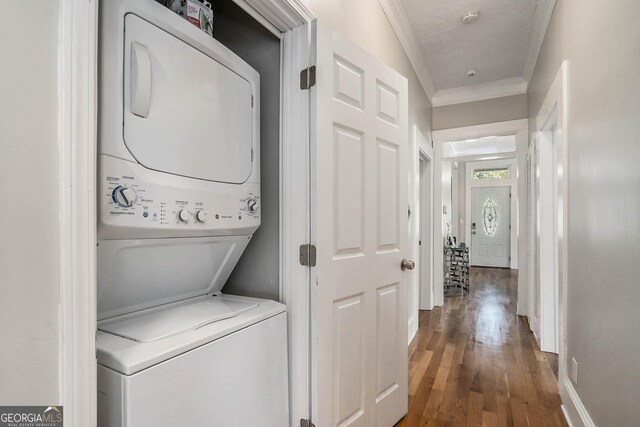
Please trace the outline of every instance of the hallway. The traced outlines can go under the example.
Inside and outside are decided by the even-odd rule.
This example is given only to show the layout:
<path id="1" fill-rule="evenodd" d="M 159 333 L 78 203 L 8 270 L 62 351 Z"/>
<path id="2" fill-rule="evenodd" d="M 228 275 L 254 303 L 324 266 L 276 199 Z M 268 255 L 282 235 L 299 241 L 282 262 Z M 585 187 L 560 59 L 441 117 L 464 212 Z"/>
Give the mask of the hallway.
<path id="1" fill-rule="evenodd" d="M 557 355 L 541 353 L 527 325 L 516 314 L 517 272 L 505 269 L 471 268 L 471 293 L 465 297 L 445 298 L 445 305 L 430 311 L 421 311 L 419 331 L 409 347 L 409 413 L 395 427 L 431 426 L 566 426 L 555 376 L 552 367 Z"/>

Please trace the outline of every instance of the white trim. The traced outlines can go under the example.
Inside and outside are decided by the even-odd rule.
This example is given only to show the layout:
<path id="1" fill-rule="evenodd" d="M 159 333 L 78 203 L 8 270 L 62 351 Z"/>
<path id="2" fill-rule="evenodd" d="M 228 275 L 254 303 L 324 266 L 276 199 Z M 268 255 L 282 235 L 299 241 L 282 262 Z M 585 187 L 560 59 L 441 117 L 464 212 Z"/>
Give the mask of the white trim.
<path id="1" fill-rule="evenodd" d="M 310 242 L 310 238 L 309 125 L 309 93 L 299 89 L 299 71 L 309 66 L 310 56 L 308 41 L 308 25 L 285 33 L 282 40 L 283 50 L 281 96 L 282 101 L 281 128 L 282 141 L 281 162 L 281 232 L 282 270 L 281 281 L 283 302 L 288 306 L 288 333 L 289 349 L 290 421 L 292 426 L 298 424 L 299 419 L 309 419 L 311 414 L 310 397 L 310 276 L 308 267 L 301 266 L 298 261 L 299 245 Z"/>
<path id="2" fill-rule="evenodd" d="M 527 93 L 528 83 L 524 78 L 520 77 L 494 81 L 473 85 L 441 90 L 436 91 L 431 100 L 434 107 L 444 106 L 490 99 L 523 94 Z"/>
<path id="3" fill-rule="evenodd" d="M 282 29 L 274 25 L 266 18 L 262 14 L 257 11 L 255 7 L 250 4 L 252 0 L 233 0 L 236 5 L 237 5 L 253 18 L 261 24 L 265 28 L 271 32 L 272 34 L 281 39 L 282 37 Z"/>
<path id="4" fill-rule="evenodd" d="M 511 159 L 467 162 L 465 174 L 465 205 L 464 228 L 465 240 L 473 252 L 471 229 L 471 193 L 473 188 L 488 187 L 509 187 L 511 192 L 510 205 L 510 255 L 509 268 L 514 269 L 518 269 L 518 238 L 517 231 L 518 220 L 517 209 L 518 191 L 517 160 L 513 152 Z M 490 168 L 504 168 L 508 168 L 510 172 L 510 179 L 495 179 L 479 181 L 474 181 L 472 176 L 475 169 Z"/>
<path id="5" fill-rule="evenodd" d="M 312 21 L 315 17 L 300 0 L 233 0 L 237 4 L 269 29 L 273 27 L 283 33 L 303 25 Z M 260 15 L 263 19 L 256 18 L 256 12 Z"/>
<path id="6" fill-rule="evenodd" d="M 419 203 L 420 224 L 425 225 L 429 228 L 429 238 L 427 242 L 423 242 L 423 247 L 430 247 L 428 259 L 421 258 L 419 261 L 419 269 L 423 265 L 428 264 L 429 274 L 427 283 L 420 283 L 421 292 L 419 293 L 420 297 L 419 306 L 419 310 L 432 310 L 434 306 L 434 283 L 434 270 L 433 249 L 434 245 L 433 240 L 433 185 L 434 181 L 433 176 L 433 150 L 430 144 L 423 147 L 419 147 L 419 163 L 425 162 L 429 162 L 428 169 L 430 173 L 428 180 L 430 186 L 428 191 L 429 199 L 426 204 L 430 208 L 431 212 L 430 218 L 425 219 L 423 216 L 422 206 L 426 200 L 424 193 L 418 196 L 423 203 Z M 423 192 L 427 189 L 424 183 L 420 183 L 419 187 Z M 419 237 L 424 238 L 424 235 L 421 229 Z M 429 296 L 425 297 L 425 291 L 429 291 Z M 419 168 L 423 167 L 419 165 Z"/>
<path id="7" fill-rule="evenodd" d="M 411 272 L 410 300 L 408 306 L 410 311 L 408 318 L 408 342 L 410 343 L 417 333 L 419 326 L 419 309 L 432 309 L 431 302 L 432 298 L 430 294 L 425 305 L 421 296 L 426 288 L 430 291 L 432 284 L 432 262 L 421 258 L 421 248 L 418 243 L 426 234 L 420 226 L 426 224 L 423 218 L 421 189 L 424 184 L 421 180 L 421 162 L 425 160 L 430 161 L 432 155 L 427 154 L 431 147 L 426 137 L 417 125 L 413 125 L 409 145 L 410 154 L 409 159 L 409 204 L 411 213 L 410 217 L 409 236 L 410 259 L 416 261 L 416 269 Z M 420 279 L 423 278 L 423 267 L 426 263 L 429 274 L 427 285 L 423 284 Z M 427 226 L 429 227 L 428 236 L 432 235 L 431 228 L 431 220 Z M 431 206 L 432 201 L 424 201 L 426 205 Z M 427 181 L 432 182 L 431 176 Z"/>
<path id="8" fill-rule="evenodd" d="M 378 0 L 391 25 L 416 73 L 417 76 L 426 94 L 431 102 L 436 92 L 425 60 L 414 32 L 405 12 L 400 0 Z"/>
<path id="9" fill-rule="evenodd" d="M 567 376 L 567 296 L 568 282 L 567 275 L 568 263 L 567 258 L 569 242 L 567 238 L 568 204 L 569 193 L 568 184 L 568 116 L 567 112 L 568 89 L 567 85 L 568 71 L 568 61 L 564 60 L 548 91 L 536 117 L 537 150 L 553 159 L 546 164 L 550 172 L 556 169 L 554 152 L 558 143 L 550 139 L 548 133 L 553 131 L 561 138 L 560 145 L 562 149 L 562 216 L 563 230 L 555 229 L 555 212 L 547 219 L 546 224 L 550 225 L 539 231 L 540 239 L 545 238 L 547 243 L 537 249 L 539 253 L 544 249 L 548 254 L 549 244 L 553 247 L 552 258 L 546 263 L 549 268 L 540 270 L 540 314 L 539 318 L 540 346 L 543 351 L 550 351 L 559 353 L 559 380 L 563 381 Z M 539 196 L 545 188 L 552 188 L 553 194 L 548 195 L 554 204 L 557 197 L 555 181 L 551 183 L 538 181 L 536 185 Z M 538 158 L 537 168 L 544 167 L 542 158 Z M 544 179 L 553 179 L 545 170 Z M 538 205 L 537 213 L 541 214 L 542 208 Z M 537 222 L 543 221 L 541 216 Z"/>
<path id="10" fill-rule="evenodd" d="M 424 136 L 420 132 L 418 126 L 414 124 L 411 129 L 409 138 L 408 183 L 409 225 L 408 239 L 407 243 L 409 249 L 408 258 L 416 262 L 416 268 L 409 272 L 408 282 L 409 284 L 407 293 L 409 300 L 407 304 L 408 310 L 408 343 L 410 343 L 417 332 L 418 328 L 419 308 L 419 285 L 419 276 L 420 262 L 419 257 L 420 249 L 418 244 L 420 225 L 420 214 L 419 191 L 420 181 L 419 164 L 420 160 L 419 143 L 418 138 L 425 140 Z"/>
<path id="11" fill-rule="evenodd" d="M 530 46 L 528 52 L 523 72 L 523 76 L 526 81 L 530 82 L 536 65 L 539 53 L 541 49 L 548 26 L 555 6 L 556 0 L 544 0 L 539 2 L 533 24 Z"/>
<path id="12" fill-rule="evenodd" d="M 65 0 L 61 2 L 59 66 L 60 77 L 59 90 L 59 127 L 60 235 L 60 281 L 61 293 L 60 316 L 60 392 L 65 410 L 65 426 L 95 426 L 97 414 L 96 405 L 97 395 L 95 345 L 96 317 L 95 295 L 96 281 L 96 203 L 95 199 L 96 167 L 96 156 L 97 4 L 96 0 Z"/>
<path id="13" fill-rule="evenodd" d="M 570 427 L 596 427 L 596 425 L 590 416 L 573 385 L 569 379 L 565 378 L 560 384 L 560 392 L 563 404 L 562 406 L 562 410 L 565 416 L 566 420 Z"/>
<path id="14" fill-rule="evenodd" d="M 458 140 L 500 135 L 512 135 L 520 131 L 528 129 L 528 119 L 520 119 L 516 120 L 486 124 L 432 131 L 432 135 L 435 149 L 436 143 L 440 143 Z"/>

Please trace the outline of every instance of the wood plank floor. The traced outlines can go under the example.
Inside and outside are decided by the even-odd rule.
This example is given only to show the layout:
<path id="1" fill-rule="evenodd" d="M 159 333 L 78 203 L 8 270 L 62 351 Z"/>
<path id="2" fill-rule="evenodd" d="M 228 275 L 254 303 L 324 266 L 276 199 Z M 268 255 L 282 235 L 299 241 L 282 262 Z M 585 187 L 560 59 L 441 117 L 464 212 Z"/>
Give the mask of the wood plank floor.
<path id="1" fill-rule="evenodd" d="M 407 415 L 395 427 L 434 426 L 567 426 L 560 407 L 561 403 L 555 376 L 546 354 L 540 351 L 524 319 L 516 315 L 517 272 L 505 269 L 471 268 L 471 292 L 465 297 L 445 298 L 445 306 L 429 311 L 421 311 L 419 331 L 409 347 L 409 410 Z"/>

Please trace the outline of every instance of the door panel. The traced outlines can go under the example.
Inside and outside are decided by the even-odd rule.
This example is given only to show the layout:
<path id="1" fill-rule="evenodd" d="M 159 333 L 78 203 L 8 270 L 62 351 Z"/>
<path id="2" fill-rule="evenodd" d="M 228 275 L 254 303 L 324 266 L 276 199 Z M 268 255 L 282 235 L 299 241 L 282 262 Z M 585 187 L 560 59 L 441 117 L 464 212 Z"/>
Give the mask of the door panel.
<path id="1" fill-rule="evenodd" d="M 361 294 L 334 303 L 334 328 L 333 357 L 336 368 L 333 391 L 335 412 L 333 425 L 362 425 L 364 410 L 364 382 L 365 384 L 363 333 L 363 295 Z"/>
<path id="2" fill-rule="evenodd" d="M 398 235 L 399 231 L 398 216 L 398 198 L 400 189 L 398 177 L 399 173 L 398 166 L 399 161 L 398 150 L 398 145 L 390 142 L 378 139 L 377 144 L 378 148 L 377 153 L 377 190 L 378 210 L 377 220 L 378 242 L 378 252 L 391 251 L 398 251 Z"/>
<path id="3" fill-rule="evenodd" d="M 510 264 L 509 260 L 510 248 L 510 187 L 473 187 L 471 191 L 471 206 L 472 228 L 471 253 L 471 264 L 476 266 L 499 267 L 509 268 Z"/>
<path id="4" fill-rule="evenodd" d="M 364 134 L 334 124 L 334 161 L 336 165 L 334 171 L 334 198 L 336 202 L 334 206 L 334 255 L 339 257 L 361 254 L 364 230 L 360 219 L 364 212 L 364 203 L 365 199 L 364 188 Z"/>
<path id="5" fill-rule="evenodd" d="M 312 421 L 318 426 L 391 426 L 407 412 L 407 287 L 399 264 L 407 252 L 407 194 L 408 170 L 407 83 L 406 79 L 357 46 L 316 21 L 313 26 L 317 83 L 311 90 L 312 241 L 317 245 L 317 267 L 313 270 L 312 311 Z"/>

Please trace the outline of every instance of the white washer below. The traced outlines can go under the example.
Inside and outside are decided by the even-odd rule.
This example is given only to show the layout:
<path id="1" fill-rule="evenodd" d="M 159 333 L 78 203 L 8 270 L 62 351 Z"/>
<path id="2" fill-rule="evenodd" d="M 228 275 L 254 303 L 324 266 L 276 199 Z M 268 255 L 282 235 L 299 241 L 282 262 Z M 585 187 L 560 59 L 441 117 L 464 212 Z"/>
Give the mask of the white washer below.
<path id="1" fill-rule="evenodd" d="M 228 427 L 251 425 L 267 427 L 280 427 L 288 425 L 287 343 L 286 339 L 286 307 L 274 301 L 220 294 L 202 296 L 102 321 L 98 323 L 97 344 L 98 374 L 98 427 L 146 427 L 205 426 Z"/>

